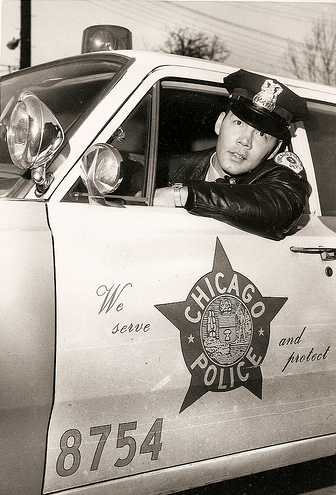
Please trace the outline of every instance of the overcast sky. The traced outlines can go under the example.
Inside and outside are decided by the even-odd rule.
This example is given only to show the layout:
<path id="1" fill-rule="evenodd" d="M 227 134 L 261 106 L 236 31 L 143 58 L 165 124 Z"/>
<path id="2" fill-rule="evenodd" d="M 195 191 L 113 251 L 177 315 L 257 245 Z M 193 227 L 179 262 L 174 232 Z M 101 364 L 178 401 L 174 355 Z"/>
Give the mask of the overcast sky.
<path id="1" fill-rule="evenodd" d="M 293 76 L 287 72 L 285 55 L 289 41 L 303 45 L 311 33 L 313 22 L 320 18 L 336 24 L 336 0 L 325 2 L 314 1 L 302 2 L 283 2 L 207 0 L 200 1 L 138 0 L 32 0 L 32 55 L 31 60 L 33 65 L 80 53 L 83 30 L 90 25 L 99 24 L 113 24 L 125 26 L 133 32 L 133 48 L 141 50 L 158 50 L 163 46 L 169 30 L 181 27 L 189 27 L 195 30 L 219 35 L 231 53 L 226 63 L 232 66 L 279 75 Z M 19 48 L 12 51 L 7 48 L 6 43 L 13 38 L 20 37 L 20 0 L 1 0 L 1 64 L 2 73 L 7 72 L 7 66 L 19 66 Z"/>

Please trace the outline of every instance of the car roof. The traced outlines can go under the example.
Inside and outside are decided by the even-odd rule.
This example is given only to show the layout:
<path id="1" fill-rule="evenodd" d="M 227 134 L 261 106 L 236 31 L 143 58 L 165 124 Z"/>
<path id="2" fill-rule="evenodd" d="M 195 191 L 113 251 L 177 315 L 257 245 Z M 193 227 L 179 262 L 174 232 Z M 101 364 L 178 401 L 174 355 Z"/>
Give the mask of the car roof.
<path id="1" fill-rule="evenodd" d="M 220 62 L 160 52 L 128 50 L 116 50 L 114 51 L 106 51 L 86 53 L 52 61 L 37 65 L 11 73 L 2 77 L 3 80 L 41 69 L 51 68 L 55 66 L 82 60 L 95 60 L 99 59 L 109 61 L 121 57 L 130 62 L 135 62 L 142 67 L 140 72 L 147 73 L 164 66 L 176 66 L 188 68 L 194 68 L 222 72 L 229 74 L 243 67 L 235 67 L 224 64 Z M 299 88 L 310 91 L 319 92 L 330 95 L 332 99 L 336 98 L 336 87 L 325 85 L 299 79 L 295 79 L 256 71 L 258 73 L 278 80 L 294 89 Z"/>
<path id="2" fill-rule="evenodd" d="M 118 53 L 129 56 L 146 65 L 153 67 L 165 66 L 166 65 L 181 66 L 193 68 L 199 68 L 207 70 L 217 70 L 221 72 L 231 73 L 245 67 L 236 67 L 227 65 L 221 62 L 219 62 L 191 57 L 160 52 L 141 51 L 129 50 L 120 50 L 112 53 Z M 252 71 L 271 78 L 277 79 L 287 85 L 294 87 L 317 90 L 336 95 L 336 87 L 312 82 L 299 79 L 290 78 L 273 74 L 256 71 Z"/>

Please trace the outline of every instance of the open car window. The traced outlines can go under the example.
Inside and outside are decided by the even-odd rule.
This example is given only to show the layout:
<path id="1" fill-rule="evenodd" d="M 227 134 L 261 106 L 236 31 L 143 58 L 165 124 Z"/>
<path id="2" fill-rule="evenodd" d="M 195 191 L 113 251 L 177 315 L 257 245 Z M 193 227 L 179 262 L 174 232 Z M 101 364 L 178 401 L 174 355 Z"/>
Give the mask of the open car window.
<path id="1" fill-rule="evenodd" d="M 215 145 L 217 137 L 214 130 L 216 120 L 221 112 L 226 108 L 228 97 L 227 92 L 221 87 L 191 83 L 184 83 L 177 81 L 163 81 L 161 86 L 160 103 L 159 151 L 159 156 L 175 153 L 179 154 L 191 151 L 195 151 L 209 148 Z"/>
<path id="2" fill-rule="evenodd" d="M 216 120 L 221 112 L 225 110 L 227 103 L 228 95 L 222 87 L 212 86 L 189 82 L 173 81 L 163 81 L 160 94 L 160 113 L 158 147 L 158 159 L 156 179 L 156 188 L 169 186 L 169 179 L 172 175 L 175 161 L 174 157 L 191 152 L 203 150 L 215 147 L 217 138 L 214 128 Z"/>
<path id="3" fill-rule="evenodd" d="M 107 196 L 107 200 L 122 198 L 124 204 L 143 204 L 148 201 L 147 193 L 150 184 L 154 184 L 155 188 L 168 186 L 174 161 L 174 156 L 190 152 L 212 148 L 216 145 L 215 123 L 220 113 L 225 109 L 228 97 L 226 91 L 221 87 L 206 85 L 200 83 L 172 80 L 165 80 L 160 83 L 159 100 L 159 115 L 158 120 L 152 106 L 153 97 L 152 93 L 148 93 L 119 127 L 113 133 L 107 142 L 118 150 L 122 157 L 122 174 L 123 178 L 120 185 L 112 194 Z M 73 201 L 88 202 L 87 190 L 80 179 L 63 199 L 63 201 Z M 149 177 L 150 135 L 157 131 L 157 139 L 151 141 L 157 147 L 152 155 L 156 157 L 155 178 Z"/>

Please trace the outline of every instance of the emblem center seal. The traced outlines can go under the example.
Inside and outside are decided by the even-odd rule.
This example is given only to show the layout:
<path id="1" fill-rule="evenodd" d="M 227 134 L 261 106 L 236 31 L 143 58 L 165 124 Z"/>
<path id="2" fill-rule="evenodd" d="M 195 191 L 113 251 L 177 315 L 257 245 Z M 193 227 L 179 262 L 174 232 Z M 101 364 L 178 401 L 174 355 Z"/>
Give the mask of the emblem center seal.
<path id="1" fill-rule="evenodd" d="M 207 357 L 215 364 L 221 366 L 232 366 L 242 359 L 246 354 L 251 344 L 253 331 L 253 326 L 251 314 L 245 304 L 236 297 L 231 295 L 220 296 L 212 300 L 204 312 L 200 328 L 200 336 L 204 351 Z"/>

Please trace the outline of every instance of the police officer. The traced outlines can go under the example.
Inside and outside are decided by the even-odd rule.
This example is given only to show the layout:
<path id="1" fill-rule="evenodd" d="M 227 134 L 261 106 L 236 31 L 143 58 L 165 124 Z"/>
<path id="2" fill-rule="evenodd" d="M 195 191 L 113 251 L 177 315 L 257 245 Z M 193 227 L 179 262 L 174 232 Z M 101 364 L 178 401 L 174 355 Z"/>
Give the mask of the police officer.
<path id="1" fill-rule="evenodd" d="M 307 119 L 308 113 L 306 101 L 277 81 L 242 69 L 224 78 L 224 85 L 230 94 L 228 106 L 219 116 L 214 128 L 218 136 L 216 148 L 179 156 L 177 170 L 170 179 L 171 187 L 157 189 L 155 193 L 154 205 L 183 207 L 192 214 L 211 217 L 247 231 L 270 239 L 279 240 L 289 233 L 303 212 L 308 192 L 308 184 L 303 166 L 300 160 L 294 153 L 283 151 L 290 140 L 289 128 L 291 123 Z"/>

